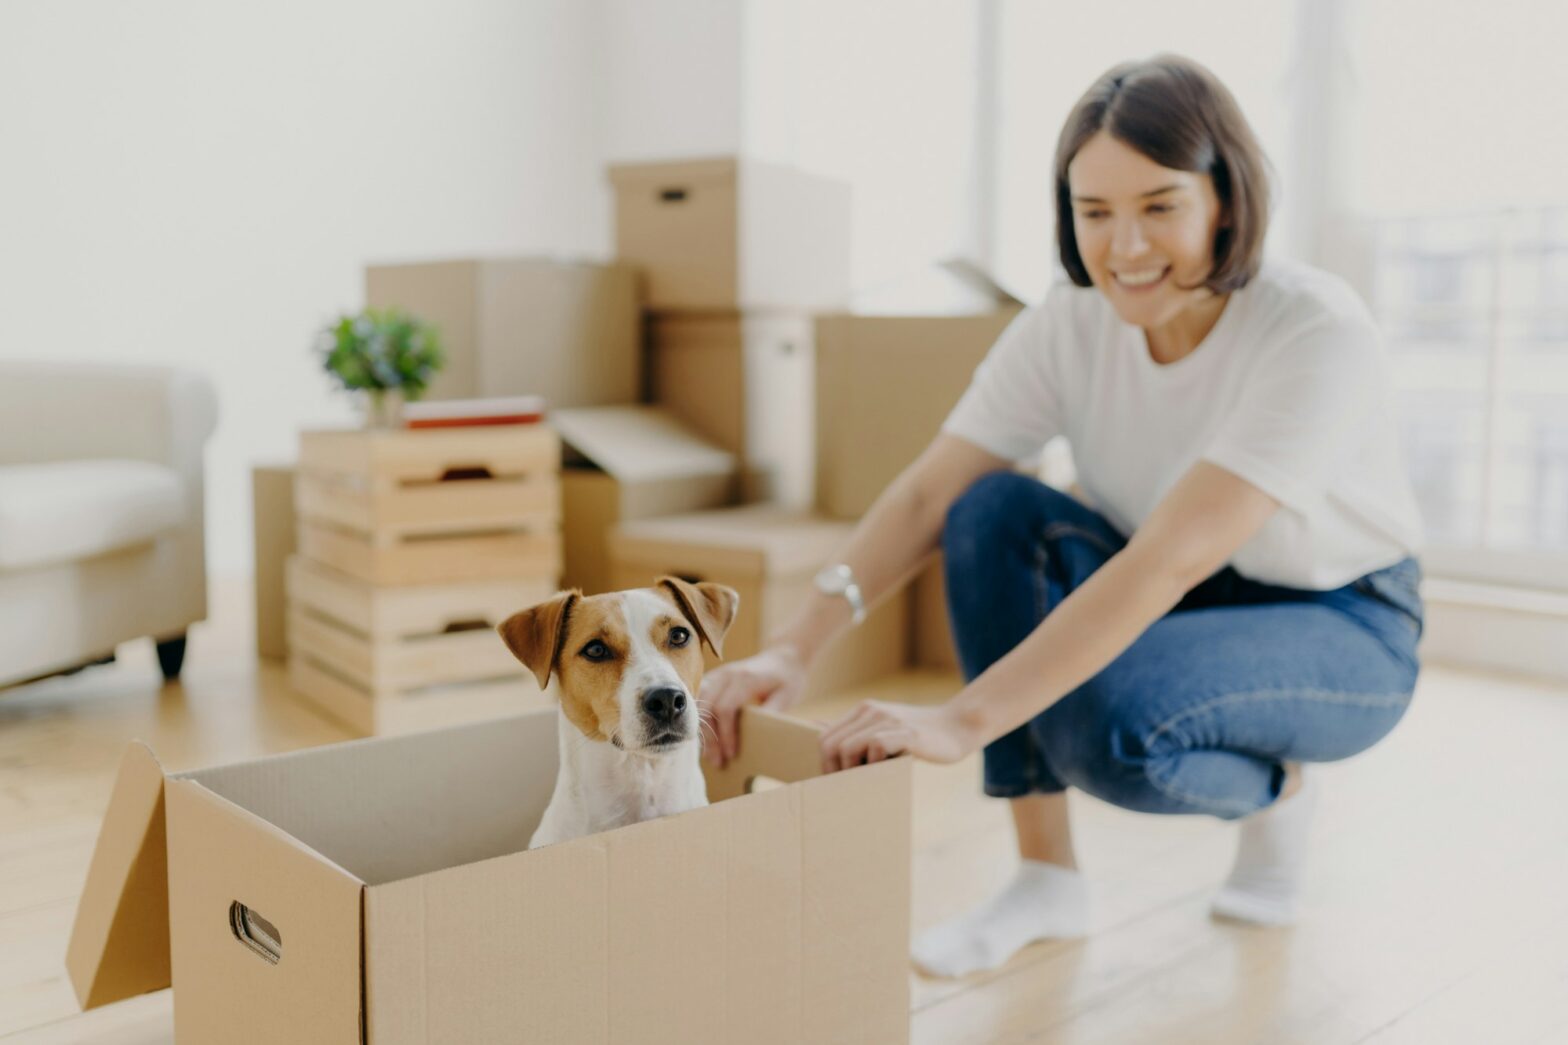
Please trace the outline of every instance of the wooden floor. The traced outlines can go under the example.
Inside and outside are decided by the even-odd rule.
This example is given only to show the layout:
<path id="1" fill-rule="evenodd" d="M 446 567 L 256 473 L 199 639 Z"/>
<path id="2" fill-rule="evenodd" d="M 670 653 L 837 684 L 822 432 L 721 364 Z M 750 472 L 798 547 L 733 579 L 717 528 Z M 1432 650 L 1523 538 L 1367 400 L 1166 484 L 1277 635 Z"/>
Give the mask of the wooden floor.
<path id="1" fill-rule="evenodd" d="M 1428 668 L 1407 720 L 1381 746 L 1356 759 L 1326 767 L 1306 917 L 1292 930 L 1260 930 L 1209 920 L 1205 900 L 1228 866 L 1235 827 L 1208 819 L 1140 817 L 1073 794 L 1081 860 L 1094 890 L 1097 929 L 1085 941 L 1036 944 L 997 972 L 952 982 L 911 977 L 915 1042 L 1192 1043 L 1568 1043 L 1568 691 L 1524 680 Z M 0 693 L 0 1039 L 8 1043 L 165 1043 L 172 1037 L 167 990 L 80 1015 L 61 963 L 75 905 L 121 748 L 128 738 L 145 738 L 174 770 L 333 741 L 346 734 L 290 697 L 281 669 L 252 656 L 248 589 L 232 583 L 217 587 L 212 621 L 194 631 L 184 684 L 161 688 L 149 643 L 126 646 L 119 664 Z M 978 794 L 979 759 L 950 767 L 916 765 L 913 923 L 918 930 L 983 898 L 1009 874 L 1011 836 L 1004 804 Z M 937 701 L 951 692 L 956 680 L 926 673 L 880 686 L 871 695 Z M 807 708 L 812 717 L 831 717 L 843 702 Z"/>

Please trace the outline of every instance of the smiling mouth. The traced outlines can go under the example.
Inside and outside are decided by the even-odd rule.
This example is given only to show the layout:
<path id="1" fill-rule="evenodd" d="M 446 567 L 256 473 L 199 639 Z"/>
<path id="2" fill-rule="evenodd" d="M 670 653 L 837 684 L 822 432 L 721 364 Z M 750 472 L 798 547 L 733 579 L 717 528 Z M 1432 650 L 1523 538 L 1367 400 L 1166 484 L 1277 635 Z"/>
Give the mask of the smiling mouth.
<path id="1" fill-rule="evenodd" d="M 1162 283 L 1170 271 L 1170 266 L 1155 270 L 1145 270 L 1138 272 L 1120 273 L 1112 272 L 1113 279 L 1120 288 L 1128 291 L 1135 292 L 1147 290 Z"/>

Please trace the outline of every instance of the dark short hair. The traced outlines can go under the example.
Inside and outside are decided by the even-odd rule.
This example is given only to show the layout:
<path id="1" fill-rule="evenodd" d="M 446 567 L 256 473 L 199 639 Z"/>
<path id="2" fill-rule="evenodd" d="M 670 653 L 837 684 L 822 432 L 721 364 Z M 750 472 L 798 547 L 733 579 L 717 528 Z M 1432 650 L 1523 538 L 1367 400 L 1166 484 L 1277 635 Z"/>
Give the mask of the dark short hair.
<path id="1" fill-rule="evenodd" d="M 1084 288 L 1093 285 L 1078 250 L 1068 182 L 1068 166 L 1085 143 L 1102 130 L 1165 168 L 1210 174 L 1227 221 L 1217 232 L 1213 249 L 1213 265 L 1203 285 L 1218 294 L 1242 288 L 1256 274 L 1261 263 L 1269 209 L 1268 162 L 1233 96 L 1208 69 L 1182 56 L 1163 54 L 1147 60 L 1120 64 L 1102 75 L 1074 106 L 1061 131 L 1055 161 L 1057 236 L 1059 256 L 1072 282 Z"/>

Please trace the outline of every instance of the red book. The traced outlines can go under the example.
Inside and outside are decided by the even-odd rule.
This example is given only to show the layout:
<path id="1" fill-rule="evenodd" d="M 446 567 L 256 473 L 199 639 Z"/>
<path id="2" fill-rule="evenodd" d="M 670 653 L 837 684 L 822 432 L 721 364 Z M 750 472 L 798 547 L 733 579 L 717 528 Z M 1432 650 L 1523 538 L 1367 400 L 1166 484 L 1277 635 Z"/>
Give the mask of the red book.
<path id="1" fill-rule="evenodd" d="M 405 403 L 402 414 L 405 427 L 412 429 L 537 423 L 545 416 L 545 402 L 540 396 L 511 396 L 501 397 Z"/>
<path id="2" fill-rule="evenodd" d="M 447 428 L 456 427 L 525 424 L 536 423 L 543 420 L 543 414 L 530 414 L 526 415 L 507 415 L 411 420 L 405 420 L 405 427 L 412 429 Z"/>

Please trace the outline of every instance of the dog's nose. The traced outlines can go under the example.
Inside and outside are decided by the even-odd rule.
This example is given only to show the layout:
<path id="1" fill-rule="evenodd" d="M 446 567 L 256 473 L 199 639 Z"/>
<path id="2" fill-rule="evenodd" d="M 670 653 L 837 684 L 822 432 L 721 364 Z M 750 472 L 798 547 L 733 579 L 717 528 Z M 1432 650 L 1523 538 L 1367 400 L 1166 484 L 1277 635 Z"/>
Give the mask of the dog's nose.
<path id="1" fill-rule="evenodd" d="M 642 698 L 643 711 L 650 720 L 663 723 L 671 722 L 680 716 L 686 705 L 686 695 L 681 689 L 665 687 L 647 691 Z"/>

